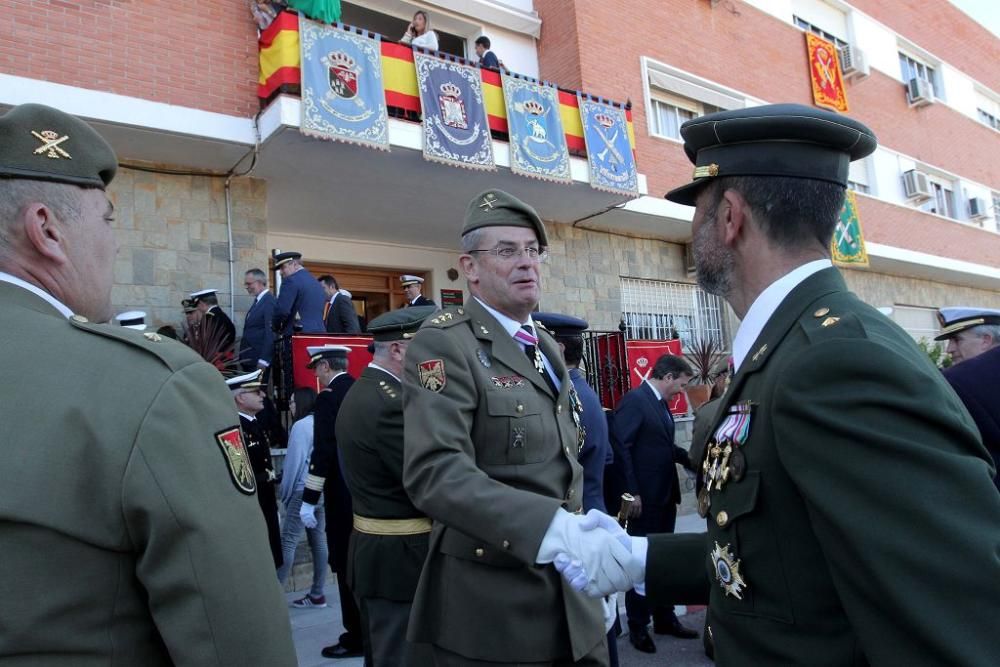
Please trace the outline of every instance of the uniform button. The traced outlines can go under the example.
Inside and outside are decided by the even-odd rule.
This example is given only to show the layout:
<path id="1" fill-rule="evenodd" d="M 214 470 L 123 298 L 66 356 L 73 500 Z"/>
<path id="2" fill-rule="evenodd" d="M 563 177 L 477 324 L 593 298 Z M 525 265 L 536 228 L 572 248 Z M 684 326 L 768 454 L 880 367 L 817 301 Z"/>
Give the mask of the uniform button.
<path id="1" fill-rule="evenodd" d="M 507 540 L 503 540 L 502 545 L 504 549 L 509 549 L 510 547 L 510 542 Z"/>
<path id="2" fill-rule="evenodd" d="M 819 318 L 827 315 L 830 311 L 830 309 L 826 307 L 822 307 L 814 312 L 814 317 Z"/>
<path id="3" fill-rule="evenodd" d="M 571 451 L 569 447 L 567 447 L 569 446 L 565 447 L 565 451 L 567 455 L 571 455 Z"/>
<path id="4" fill-rule="evenodd" d="M 571 489 L 569 489 L 567 496 L 568 499 L 572 499 L 574 496 L 575 491 L 572 487 Z"/>
<path id="5" fill-rule="evenodd" d="M 484 556 L 485 552 L 483 548 L 476 548 L 475 551 L 475 555 L 480 558 Z"/>
<path id="6" fill-rule="evenodd" d="M 716 522 L 719 527 L 724 527 L 728 524 L 729 518 L 727 512 L 723 510 L 724 511 L 719 511 L 716 517 Z"/>
<path id="7" fill-rule="evenodd" d="M 524 407 L 523 404 L 518 404 L 516 407 L 516 411 L 519 413 L 523 412 L 524 411 Z"/>
<path id="8" fill-rule="evenodd" d="M 463 315 L 464 314 L 464 310 L 461 308 L 460 307 L 457 311 L 458 316 L 459 315 Z"/>
<path id="9" fill-rule="evenodd" d="M 561 414 L 562 410 L 562 405 L 558 405 L 557 408 L 557 414 Z"/>
<path id="10" fill-rule="evenodd" d="M 88 319 L 85 317 L 81 315 L 72 315 L 71 318 L 74 321 L 78 323 L 88 323 Z"/>

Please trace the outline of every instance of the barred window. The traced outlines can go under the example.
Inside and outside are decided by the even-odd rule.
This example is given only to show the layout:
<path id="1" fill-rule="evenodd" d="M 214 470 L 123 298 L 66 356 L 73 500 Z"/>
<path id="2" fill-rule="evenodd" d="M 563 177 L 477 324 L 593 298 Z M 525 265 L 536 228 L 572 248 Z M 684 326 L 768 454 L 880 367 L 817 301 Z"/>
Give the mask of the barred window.
<path id="1" fill-rule="evenodd" d="M 697 339 L 710 338 L 726 349 L 730 349 L 732 326 L 728 308 L 721 298 L 707 293 L 695 284 L 621 277 L 621 283 L 624 315 L 627 328 L 625 333 L 629 339 L 649 339 L 658 340 L 679 338 L 686 349 Z"/>

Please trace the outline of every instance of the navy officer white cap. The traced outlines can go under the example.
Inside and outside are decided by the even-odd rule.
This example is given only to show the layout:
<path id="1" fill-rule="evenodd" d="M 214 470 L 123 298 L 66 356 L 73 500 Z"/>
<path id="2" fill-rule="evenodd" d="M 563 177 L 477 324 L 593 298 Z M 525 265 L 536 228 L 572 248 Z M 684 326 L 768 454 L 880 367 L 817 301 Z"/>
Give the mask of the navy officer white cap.
<path id="1" fill-rule="evenodd" d="M 145 318 L 147 314 L 143 311 L 134 310 L 136 311 L 128 311 L 118 314 L 115 318 L 121 326 L 141 331 L 146 330 Z"/>
<path id="2" fill-rule="evenodd" d="M 236 391 L 246 389 L 258 389 L 262 386 L 261 379 L 263 370 L 259 369 L 252 372 L 245 374 L 228 378 L 225 381 L 232 391 Z"/>
<path id="3" fill-rule="evenodd" d="M 400 281 L 402 286 L 406 286 L 414 284 L 421 284 L 425 283 L 424 278 L 408 274 L 400 275 Z"/>

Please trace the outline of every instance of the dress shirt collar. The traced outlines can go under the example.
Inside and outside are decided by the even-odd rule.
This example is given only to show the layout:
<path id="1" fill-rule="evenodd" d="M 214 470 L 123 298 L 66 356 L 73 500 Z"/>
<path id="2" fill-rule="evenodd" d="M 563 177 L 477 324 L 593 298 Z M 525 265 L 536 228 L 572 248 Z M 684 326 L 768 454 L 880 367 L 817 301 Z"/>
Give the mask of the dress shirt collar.
<path id="1" fill-rule="evenodd" d="M 652 391 L 657 400 L 658 401 L 662 401 L 662 395 L 652 383 L 647 379 L 645 379 L 644 382 Z"/>
<path id="2" fill-rule="evenodd" d="M 0 282 L 4 282 L 18 286 L 36 295 L 57 309 L 64 317 L 68 318 L 73 315 L 73 311 L 60 301 L 50 294 L 39 287 L 13 275 L 0 271 Z"/>
<path id="3" fill-rule="evenodd" d="M 817 272 L 832 266 L 830 259 L 821 259 L 812 261 L 797 267 L 769 285 L 753 302 L 741 323 L 733 342 L 733 350 L 734 372 L 738 372 L 739 368 L 770 318 L 790 292 L 807 278 Z"/>
<path id="4" fill-rule="evenodd" d="M 242 412 L 239 412 L 239 416 L 243 417 L 249 421 L 256 421 L 256 416 L 254 415 L 250 415 L 246 413 Z"/>
<path id="5" fill-rule="evenodd" d="M 379 365 L 373 361 L 369 363 L 369 367 L 383 372 L 389 375 L 394 378 L 398 383 L 402 380 L 393 373 L 387 369 Z"/>
<path id="6" fill-rule="evenodd" d="M 268 291 L 267 289 L 263 289 L 255 298 L 255 303 L 257 303 L 265 296 Z"/>
<path id="7" fill-rule="evenodd" d="M 474 297 L 500 324 L 512 338 L 521 328 L 523 324 L 530 324 L 537 338 L 537 333 L 534 322 L 530 315 L 526 322 L 520 323 L 488 305 L 478 297 Z"/>

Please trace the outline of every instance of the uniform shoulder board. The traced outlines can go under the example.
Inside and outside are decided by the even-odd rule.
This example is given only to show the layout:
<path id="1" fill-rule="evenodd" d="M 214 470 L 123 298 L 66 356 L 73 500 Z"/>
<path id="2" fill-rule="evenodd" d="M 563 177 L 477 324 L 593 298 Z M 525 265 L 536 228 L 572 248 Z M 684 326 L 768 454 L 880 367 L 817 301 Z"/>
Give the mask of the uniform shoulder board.
<path id="1" fill-rule="evenodd" d="M 426 319 L 422 326 L 423 327 L 448 328 L 469 319 L 468 315 L 463 307 L 450 307 L 436 313 L 434 317 Z"/>
<path id="2" fill-rule="evenodd" d="M 136 348 L 141 349 L 158 358 L 171 370 L 178 370 L 192 363 L 204 361 L 198 354 L 183 344 L 151 332 L 143 333 L 122 327 L 89 322 L 86 318 L 75 314 L 67 320 L 74 329 L 115 341 Z"/>
<path id="3" fill-rule="evenodd" d="M 401 397 L 401 393 L 399 389 L 385 382 L 380 382 L 379 389 L 380 389 L 379 394 L 382 396 L 383 400 L 394 399 L 398 399 Z"/>
<path id="4" fill-rule="evenodd" d="M 800 325 L 809 339 L 815 341 L 836 338 L 850 338 L 865 337 L 865 326 L 853 310 L 844 309 L 842 304 L 835 304 L 825 305 L 821 302 L 809 308 L 799 320 Z"/>
<path id="5" fill-rule="evenodd" d="M 548 333 L 554 336 L 554 332 L 547 328 L 544 324 L 537 320 L 533 320 L 535 327 Z"/>
<path id="6" fill-rule="evenodd" d="M 205 315 L 209 317 L 215 317 L 215 313 L 214 313 L 210 310 L 208 311 L 206 311 Z"/>

